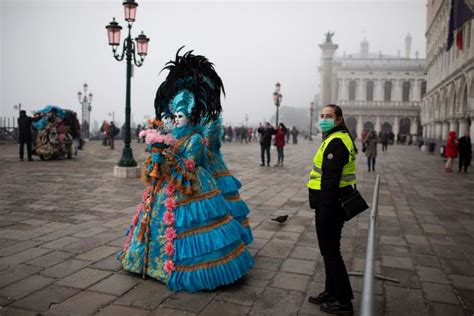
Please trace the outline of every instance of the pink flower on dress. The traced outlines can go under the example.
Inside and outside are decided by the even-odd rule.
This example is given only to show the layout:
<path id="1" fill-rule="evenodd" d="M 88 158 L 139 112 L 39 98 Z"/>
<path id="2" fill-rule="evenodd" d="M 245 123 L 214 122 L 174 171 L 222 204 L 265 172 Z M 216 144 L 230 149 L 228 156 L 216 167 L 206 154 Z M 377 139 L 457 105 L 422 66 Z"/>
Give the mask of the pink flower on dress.
<path id="1" fill-rule="evenodd" d="M 170 184 L 169 184 L 165 187 L 164 191 L 167 196 L 170 196 L 175 192 L 176 188 L 174 185 Z"/>
<path id="2" fill-rule="evenodd" d="M 173 135 L 169 134 L 163 136 L 164 138 L 164 142 L 169 145 L 174 145 L 177 141 L 177 140 Z"/>
<path id="3" fill-rule="evenodd" d="M 183 160 L 185 164 L 187 169 L 191 172 L 193 172 L 195 168 L 195 163 L 193 159 L 185 159 Z"/>
<path id="4" fill-rule="evenodd" d="M 169 257 L 172 257 L 174 253 L 174 247 L 173 242 L 167 242 L 164 247 L 164 249 L 166 253 Z"/>
<path id="5" fill-rule="evenodd" d="M 206 147 L 209 147 L 209 140 L 206 136 L 206 138 L 204 138 L 204 143 Z"/>
<path id="6" fill-rule="evenodd" d="M 165 237 L 167 241 L 173 241 L 177 236 L 175 229 L 171 227 L 168 227 L 165 231 Z"/>
<path id="7" fill-rule="evenodd" d="M 164 266 L 164 270 L 166 273 L 170 273 L 175 270 L 175 266 L 173 261 L 171 260 L 166 260 Z"/>
<path id="8" fill-rule="evenodd" d="M 175 201 L 174 197 L 169 196 L 166 200 L 165 202 L 165 206 L 166 210 L 170 211 L 176 208 L 177 204 L 176 203 L 176 199 Z"/>
<path id="9" fill-rule="evenodd" d="M 175 219 L 174 214 L 170 211 L 166 211 L 163 218 L 166 225 L 170 226 L 174 224 Z"/>

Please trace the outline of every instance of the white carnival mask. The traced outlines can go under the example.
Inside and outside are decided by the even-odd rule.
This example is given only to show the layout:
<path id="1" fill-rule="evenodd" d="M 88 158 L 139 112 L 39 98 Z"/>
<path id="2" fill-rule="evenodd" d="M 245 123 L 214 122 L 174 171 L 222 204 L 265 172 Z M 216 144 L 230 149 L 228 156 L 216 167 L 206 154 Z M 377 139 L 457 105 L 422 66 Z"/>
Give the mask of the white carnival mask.
<path id="1" fill-rule="evenodd" d="M 188 120 L 183 112 L 176 112 L 174 115 L 174 122 L 175 126 L 179 128 L 182 127 L 186 126 L 188 124 Z"/>

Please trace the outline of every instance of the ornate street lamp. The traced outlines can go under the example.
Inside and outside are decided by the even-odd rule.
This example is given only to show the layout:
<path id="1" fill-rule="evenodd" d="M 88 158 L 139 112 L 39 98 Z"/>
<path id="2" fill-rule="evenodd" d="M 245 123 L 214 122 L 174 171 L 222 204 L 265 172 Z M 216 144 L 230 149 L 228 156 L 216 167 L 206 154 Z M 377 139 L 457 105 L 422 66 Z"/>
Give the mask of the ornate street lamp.
<path id="1" fill-rule="evenodd" d="M 276 124 L 275 128 L 279 127 L 278 126 L 279 118 L 279 107 L 282 101 L 282 94 L 278 93 L 280 92 L 281 85 L 278 81 L 275 85 L 275 91 L 273 94 L 273 100 L 276 107 Z"/>
<path id="2" fill-rule="evenodd" d="M 83 94 L 80 90 L 77 94 L 79 103 L 81 104 L 82 118 L 82 128 L 81 126 L 83 136 L 85 137 L 89 137 L 90 133 L 90 119 L 91 105 L 93 97 L 92 93 L 87 94 L 88 88 L 87 82 L 83 85 L 83 89 L 84 93 Z"/>
<path id="3" fill-rule="evenodd" d="M 133 42 L 131 34 L 132 25 L 135 20 L 136 12 L 138 5 L 134 0 L 128 0 L 123 2 L 125 19 L 128 23 L 128 35 L 123 42 L 123 49 L 121 54 L 117 54 L 117 49 L 120 43 L 120 34 L 122 27 L 115 21 L 115 17 L 106 27 L 108 35 L 108 39 L 109 43 L 112 47 L 113 55 L 117 61 L 121 61 L 126 57 L 126 91 L 125 114 L 124 139 L 124 147 L 122 152 L 122 156 L 118 163 L 118 166 L 123 167 L 133 167 L 137 166 L 137 162 L 133 159 L 133 153 L 130 145 L 131 141 L 130 119 L 131 109 L 131 87 L 132 65 L 132 61 L 135 66 L 139 67 L 143 65 L 144 59 L 147 54 L 149 38 L 142 32 Z M 136 55 L 137 53 L 139 57 L 139 61 Z"/>
<path id="4" fill-rule="evenodd" d="M 310 107 L 310 120 L 309 135 L 309 139 L 310 141 L 314 140 L 312 138 L 312 126 L 313 122 L 314 106 L 314 102 L 311 102 Z"/>

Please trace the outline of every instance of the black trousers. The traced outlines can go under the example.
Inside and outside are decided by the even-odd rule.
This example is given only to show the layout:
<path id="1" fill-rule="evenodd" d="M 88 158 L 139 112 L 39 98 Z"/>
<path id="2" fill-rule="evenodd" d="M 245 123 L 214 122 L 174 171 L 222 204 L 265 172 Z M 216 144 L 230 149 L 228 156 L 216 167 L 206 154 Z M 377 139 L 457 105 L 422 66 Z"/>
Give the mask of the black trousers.
<path id="1" fill-rule="evenodd" d="M 26 143 L 28 159 L 32 159 L 32 144 L 31 135 L 20 135 L 19 138 L 19 146 L 20 144 L 19 152 L 20 158 L 23 159 L 24 157 L 24 146 Z"/>
<path id="2" fill-rule="evenodd" d="M 459 155 L 459 171 L 464 170 L 466 173 L 471 161 L 471 157 L 466 155 Z"/>
<path id="3" fill-rule="evenodd" d="M 326 208 L 319 205 L 316 211 L 316 231 L 318 239 L 320 251 L 324 261 L 325 273 L 326 277 L 325 284 L 325 291 L 335 296 L 339 302 L 346 303 L 353 299 L 353 294 L 348 274 L 341 254 L 340 247 L 341 234 L 344 223 L 343 210 L 341 206 L 337 205 L 331 210 L 335 216 L 329 216 L 323 213 L 327 211 L 320 208 Z"/>
<path id="4" fill-rule="evenodd" d="M 266 156 L 266 164 L 269 165 L 270 163 L 270 150 L 271 144 L 260 144 L 261 146 L 261 161 L 264 166 L 265 162 L 265 154 Z"/>

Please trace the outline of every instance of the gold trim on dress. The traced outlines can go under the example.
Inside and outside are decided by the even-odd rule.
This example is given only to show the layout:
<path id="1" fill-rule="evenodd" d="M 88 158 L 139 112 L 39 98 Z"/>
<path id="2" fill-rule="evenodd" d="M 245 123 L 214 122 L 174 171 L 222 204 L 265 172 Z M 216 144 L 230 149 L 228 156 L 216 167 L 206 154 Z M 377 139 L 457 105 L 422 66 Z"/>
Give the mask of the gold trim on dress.
<path id="1" fill-rule="evenodd" d="M 222 177 L 224 176 L 228 176 L 233 175 L 228 171 L 223 171 L 221 172 L 216 172 L 212 174 L 214 178 Z"/>
<path id="2" fill-rule="evenodd" d="M 209 231 L 217 227 L 224 225 L 228 223 L 232 220 L 232 218 L 228 213 L 228 215 L 209 225 L 201 227 L 198 227 L 184 232 L 177 235 L 177 239 L 181 239 L 194 234 L 197 234 Z"/>
<path id="3" fill-rule="evenodd" d="M 222 265 L 232 260 L 240 255 L 245 250 L 245 246 L 243 242 L 239 246 L 230 253 L 224 257 L 219 259 L 206 262 L 193 265 L 189 266 L 179 265 L 175 266 L 175 271 L 183 272 L 187 272 L 194 271 L 200 269 L 207 269 Z"/>
<path id="4" fill-rule="evenodd" d="M 220 193 L 221 192 L 217 189 L 214 189 L 210 191 L 205 193 L 194 195 L 177 202 L 177 207 L 199 200 L 206 199 L 213 197 Z"/>
<path id="5" fill-rule="evenodd" d="M 225 199 L 227 201 L 240 201 L 241 199 L 240 195 L 238 194 L 234 196 L 226 196 Z"/>

